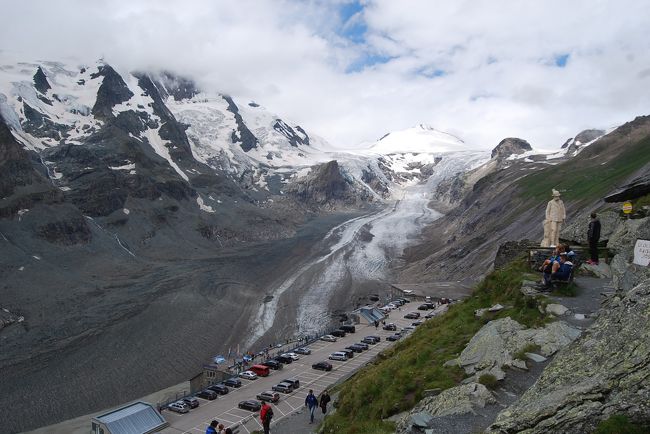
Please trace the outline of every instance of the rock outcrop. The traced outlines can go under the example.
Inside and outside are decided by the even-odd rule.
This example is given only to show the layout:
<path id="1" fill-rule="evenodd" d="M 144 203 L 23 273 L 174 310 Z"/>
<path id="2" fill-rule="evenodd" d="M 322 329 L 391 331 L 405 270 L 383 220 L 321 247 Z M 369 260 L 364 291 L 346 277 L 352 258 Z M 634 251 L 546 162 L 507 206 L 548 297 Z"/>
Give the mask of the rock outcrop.
<path id="1" fill-rule="evenodd" d="M 597 139 L 605 134 L 605 130 L 593 129 L 582 130 L 575 138 L 568 139 L 561 147 L 563 149 L 567 148 L 567 154 L 574 154 L 578 152 L 584 145 Z"/>
<path id="2" fill-rule="evenodd" d="M 591 210 L 587 209 L 578 215 L 572 217 L 570 223 L 563 227 L 561 232 L 560 239 L 568 241 L 572 244 L 588 245 L 587 235 L 587 231 L 590 219 Z M 598 212 L 598 218 L 601 223 L 601 232 L 600 241 L 603 242 L 607 241 L 620 222 L 621 218 L 618 212 L 614 210 L 607 210 L 602 212 Z"/>
<path id="3" fill-rule="evenodd" d="M 531 145 L 527 141 L 517 138 L 505 138 L 492 150 L 491 157 L 493 159 L 502 160 L 506 159 L 512 155 L 519 155 L 532 150 Z"/>
<path id="4" fill-rule="evenodd" d="M 412 410 L 405 415 L 401 417 L 397 424 L 396 433 L 411 433 L 411 419 L 416 413 L 425 412 L 434 417 L 440 417 L 454 415 L 459 415 L 473 412 L 475 408 L 482 408 L 489 404 L 493 404 L 496 402 L 494 397 L 490 391 L 482 384 L 472 382 L 442 391 L 439 395 L 422 399 Z"/>
<path id="5" fill-rule="evenodd" d="M 627 184 L 623 186 L 617 191 L 607 196 L 604 200 L 607 202 L 621 202 L 627 200 L 631 200 L 645 195 L 650 194 L 650 167 L 646 167 L 646 172 L 631 181 Z"/>
<path id="6" fill-rule="evenodd" d="M 495 376 L 498 381 L 506 377 L 503 368 L 512 367 L 516 354 L 530 344 L 539 346 L 541 354 L 547 357 L 553 354 L 576 339 L 580 334 L 579 330 L 561 321 L 554 322 L 538 329 L 527 329 L 518 322 L 507 317 L 497 320 L 491 321 L 480 329 L 478 333 L 474 335 L 459 357 L 447 364 L 456 364 L 464 369 L 467 375 L 473 375 L 477 379 L 484 374 L 490 374 Z"/>
<path id="7" fill-rule="evenodd" d="M 558 353 L 539 379 L 517 402 L 500 413 L 488 433 L 504 433 L 593 432 L 600 422 L 615 414 L 625 414 L 631 421 L 650 424 L 650 280 L 646 281 L 622 297 L 615 296 L 607 302 L 593 325 L 573 344 Z"/>
<path id="8" fill-rule="evenodd" d="M 336 160 L 331 161 L 314 167 L 309 175 L 301 179 L 287 188 L 287 192 L 291 195 L 299 199 L 303 203 L 315 205 L 328 205 L 334 207 L 338 204 L 354 204 L 358 199 L 369 200 L 366 192 L 357 190 L 351 181 L 342 174 L 341 169 Z"/>
<path id="9" fill-rule="evenodd" d="M 627 220 L 621 222 L 611 236 L 607 247 L 612 251 L 616 253 L 610 264 L 614 286 L 619 289 L 625 291 L 629 290 L 643 281 L 650 278 L 650 267 L 638 265 L 633 263 L 634 255 L 634 247 L 637 239 L 650 239 L 650 218 Z"/>

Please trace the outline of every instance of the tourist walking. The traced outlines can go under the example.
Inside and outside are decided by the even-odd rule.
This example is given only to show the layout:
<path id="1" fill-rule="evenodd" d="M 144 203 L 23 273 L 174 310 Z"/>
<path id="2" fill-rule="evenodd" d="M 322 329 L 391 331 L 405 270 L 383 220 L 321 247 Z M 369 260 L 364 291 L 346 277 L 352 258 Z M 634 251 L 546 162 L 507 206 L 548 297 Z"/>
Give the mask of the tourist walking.
<path id="1" fill-rule="evenodd" d="M 598 244 L 600 236 L 601 228 L 601 224 L 598 218 L 596 213 L 591 213 L 591 220 L 589 224 L 587 237 L 589 245 L 590 253 L 590 259 L 586 262 L 589 264 L 598 265 L 599 260 L 598 255 Z"/>
<path id="2" fill-rule="evenodd" d="M 260 419 L 264 430 L 264 434 L 270 434 L 270 426 L 271 420 L 273 416 L 273 410 L 267 402 L 263 402 L 260 412 Z"/>
<path id="3" fill-rule="evenodd" d="M 327 411 L 327 405 L 330 401 L 331 399 L 326 389 L 322 394 L 320 400 L 320 406 L 324 415 Z"/>
<path id="4" fill-rule="evenodd" d="M 310 389 L 308 394 L 305 400 L 305 406 L 309 407 L 310 415 L 310 423 L 314 423 L 314 412 L 318 405 L 318 400 L 315 395 L 314 397 L 313 390 Z"/>

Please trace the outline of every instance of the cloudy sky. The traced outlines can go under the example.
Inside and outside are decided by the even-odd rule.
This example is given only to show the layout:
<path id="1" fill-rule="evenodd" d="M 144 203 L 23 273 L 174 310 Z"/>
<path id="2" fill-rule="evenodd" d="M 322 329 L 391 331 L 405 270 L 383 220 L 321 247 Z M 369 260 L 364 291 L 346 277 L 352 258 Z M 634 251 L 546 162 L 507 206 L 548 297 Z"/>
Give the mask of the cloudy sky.
<path id="1" fill-rule="evenodd" d="M 612 127 L 650 111 L 650 1 L 452 0 L 173 0 L 49 1 L 0 0 L 4 17 L 0 32 L 0 49 L 24 55 L 26 59 L 101 58 L 124 69 L 165 68 L 192 76 L 207 88 L 255 101 L 343 148 L 378 139 L 387 132 L 425 123 L 458 136 L 478 148 L 492 148 L 505 136 L 525 137 L 535 148 L 554 149 L 583 129 Z"/>

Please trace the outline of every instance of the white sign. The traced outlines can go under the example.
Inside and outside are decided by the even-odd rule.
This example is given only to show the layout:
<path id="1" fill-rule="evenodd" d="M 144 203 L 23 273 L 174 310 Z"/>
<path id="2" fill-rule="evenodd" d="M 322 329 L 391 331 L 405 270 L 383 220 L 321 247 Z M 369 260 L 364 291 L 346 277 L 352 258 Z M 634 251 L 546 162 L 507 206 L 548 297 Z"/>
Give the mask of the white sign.
<path id="1" fill-rule="evenodd" d="M 638 265 L 645 266 L 650 266 L 650 240 L 645 240 L 637 239 L 634 250 L 634 258 L 633 262 Z"/>

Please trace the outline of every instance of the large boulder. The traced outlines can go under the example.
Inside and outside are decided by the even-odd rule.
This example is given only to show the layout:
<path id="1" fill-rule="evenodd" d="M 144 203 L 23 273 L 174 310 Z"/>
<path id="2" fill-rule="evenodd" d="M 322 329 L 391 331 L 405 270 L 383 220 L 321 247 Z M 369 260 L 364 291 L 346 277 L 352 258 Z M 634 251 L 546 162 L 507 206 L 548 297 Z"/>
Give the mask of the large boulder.
<path id="1" fill-rule="evenodd" d="M 541 354 L 548 357 L 577 338 L 581 334 L 579 330 L 561 321 L 551 323 L 542 328 L 532 329 L 527 329 L 518 322 L 508 317 L 491 321 L 480 329 L 472 338 L 458 358 L 447 363 L 457 365 L 465 370 L 468 375 L 474 375 L 477 380 L 483 374 L 493 374 L 498 381 L 506 377 L 503 368 L 513 366 L 515 354 L 530 344 L 539 346 Z"/>
<path id="2" fill-rule="evenodd" d="M 638 239 L 650 240 L 650 218 L 624 220 L 617 228 L 611 236 L 608 245 L 609 248 L 616 253 L 610 264 L 613 284 L 616 288 L 624 291 L 628 291 L 645 280 L 650 279 L 650 267 L 637 265 L 633 263 L 634 255 L 634 246 Z"/>
<path id="3" fill-rule="evenodd" d="M 516 403 L 502 411 L 487 432 L 494 433 L 504 433 L 593 432 L 599 422 L 615 414 L 624 414 L 633 421 L 648 424 L 650 419 L 650 280 L 628 292 L 624 298 L 614 297 L 609 300 L 592 326 L 577 341 L 557 354 L 538 380 Z"/>
<path id="4" fill-rule="evenodd" d="M 410 431 L 413 416 L 419 413 L 424 412 L 434 417 L 439 417 L 464 414 L 473 413 L 475 408 L 482 408 L 489 404 L 494 404 L 496 401 L 493 395 L 484 385 L 472 382 L 445 390 L 436 396 L 424 398 L 407 414 L 398 419 L 396 433 L 410 433 Z"/>

